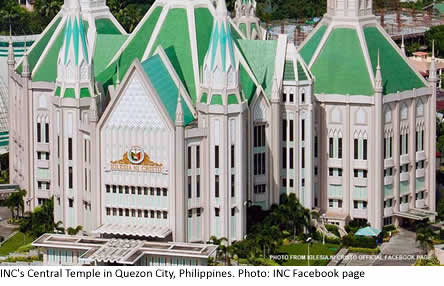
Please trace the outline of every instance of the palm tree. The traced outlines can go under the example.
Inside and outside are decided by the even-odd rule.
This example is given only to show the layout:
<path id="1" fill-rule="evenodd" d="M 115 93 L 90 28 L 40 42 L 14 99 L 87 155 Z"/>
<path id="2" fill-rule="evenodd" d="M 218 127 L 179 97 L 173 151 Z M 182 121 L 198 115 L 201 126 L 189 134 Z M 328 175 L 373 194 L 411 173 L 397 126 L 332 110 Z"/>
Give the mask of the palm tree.
<path id="1" fill-rule="evenodd" d="M 215 236 L 211 236 L 210 239 L 209 243 L 213 244 L 217 246 L 218 246 L 218 248 L 216 254 L 216 263 L 218 259 L 219 258 L 224 254 L 226 250 L 225 249 L 225 245 L 222 244 L 223 241 L 229 241 L 225 238 L 218 238 Z"/>
<path id="2" fill-rule="evenodd" d="M 416 239 L 426 254 L 427 254 L 429 249 L 433 249 L 433 235 L 434 235 L 433 231 L 427 223 L 426 225 L 420 226 L 417 230 Z"/>
<path id="3" fill-rule="evenodd" d="M 63 222 L 62 221 L 58 221 L 55 225 L 55 228 L 54 229 L 56 233 L 60 234 L 64 234 L 65 232 L 65 230 L 63 226 Z"/>
<path id="4" fill-rule="evenodd" d="M 77 235 L 83 228 L 83 227 L 79 225 L 75 228 L 69 227 L 67 230 L 68 235 Z"/>
<path id="5" fill-rule="evenodd" d="M 26 195 L 26 191 L 23 189 L 17 189 L 17 190 L 9 195 L 5 203 L 5 206 L 7 206 L 11 212 L 13 217 L 14 218 L 18 218 L 20 215 L 20 213 L 22 217 L 24 213 L 24 196 Z"/>

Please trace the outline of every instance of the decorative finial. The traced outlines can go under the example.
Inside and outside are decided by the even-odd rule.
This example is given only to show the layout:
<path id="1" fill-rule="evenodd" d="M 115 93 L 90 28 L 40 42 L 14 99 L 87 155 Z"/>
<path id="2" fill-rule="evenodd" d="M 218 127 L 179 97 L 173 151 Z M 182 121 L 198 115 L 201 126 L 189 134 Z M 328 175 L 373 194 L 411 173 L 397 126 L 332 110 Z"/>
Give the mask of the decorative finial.
<path id="1" fill-rule="evenodd" d="M 180 91 L 178 91 L 178 95 L 176 111 L 176 116 L 175 120 L 176 122 L 176 126 L 183 126 L 184 122 L 184 114 L 182 104 Z"/>
<path id="2" fill-rule="evenodd" d="M 28 54 L 27 47 L 26 38 L 24 38 L 24 54 L 23 59 L 22 76 L 24 77 L 28 77 L 30 76 L 29 65 L 28 58 Z"/>
<path id="3" fill-rule="evenodd" d="M 12 37 L 12 28 L 10 24 L 10 32 L 8 48 L 8 65 L 13 65 L 15 64 L 14 51 Z"/>
<path id="4" fill-rule="evenodd" d="M 221 16 L 227 16 L 228 14 L 228 13 L 225 0 L 218 0 L 217 3 L 216 11 L 216 15 Z"/>
<path id="5" fill-rule="evenodd" d="M 429 81 L 435 82 L 437 81 L 436 64 L 435 60 L 434 43 L 434 39 L 432 42 L 432 57 L 429 69 Z"/>
<path id="6" fill-rule="evenodd" d="M 378 48 L 377 59 L 377 65 L 375 79 L 375 91 L 382 94 L 383 90 L 382 81 L 382 76 L 380 62 L 380 52 Z"/>
<path id="7" fill-rule="evenodd" d="M 434 42 L 436 41 L 432 40 L 432 59 L 435 59 L 434 44 Z"/>
<path id="8" fill-rule="evenodd" d="M 401 50 L 404 56 L 406 55 L 405 47 L 404 38 L 404 34 L 402 34 L 402 37 Z"/>

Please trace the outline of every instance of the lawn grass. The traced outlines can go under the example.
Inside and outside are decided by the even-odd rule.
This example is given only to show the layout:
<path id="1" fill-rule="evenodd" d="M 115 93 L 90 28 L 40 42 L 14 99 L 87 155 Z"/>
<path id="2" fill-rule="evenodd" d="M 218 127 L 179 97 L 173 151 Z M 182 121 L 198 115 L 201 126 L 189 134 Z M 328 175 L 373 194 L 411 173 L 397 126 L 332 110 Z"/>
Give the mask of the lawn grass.
<path id="1" fill-rule="evenodd" d="M 0 256 L 6 256 L 13 252 L 14 252 L 20 247 L 27 244 L 31 243 L 33 240 L 33 238 L 27 235 L 25 237 L 25 241 L 24 238 L 24 234 L 20 232 L 19 232 L 13 236 L 5 242 L 4 242 L 0 248 Z"/>
<path id="2" fill-rule="evenodd" d="M 284 245 L 280 247 L 277 252 L 282 255 L 288 255 L 288 260 L 282 260 L 277 262 L 284 266 L 308 266 L 307 253 L 308 243 L 298 243 L 294 244 Z M 313 243 L 310 247 L 310 256 L 331 256 L 337 253 L 340 249 L 340 245 L 336 244 L 331 244 L 327 243 L 324 245 L 321 243 Z M 330 260 L 323 257 L 320 259 L 310 259 L 310 266 L 323 266 L 327 265 Z M 291 255 L 298 256 L 297 259 L 291 259 Z"/>

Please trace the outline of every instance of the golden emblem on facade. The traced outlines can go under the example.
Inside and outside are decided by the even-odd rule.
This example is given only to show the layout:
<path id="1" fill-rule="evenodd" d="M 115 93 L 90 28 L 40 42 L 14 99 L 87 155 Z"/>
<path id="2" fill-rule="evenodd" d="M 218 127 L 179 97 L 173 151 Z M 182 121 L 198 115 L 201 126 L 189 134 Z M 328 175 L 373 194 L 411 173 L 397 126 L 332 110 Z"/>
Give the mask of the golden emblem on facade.
<path id="1" fill-rule="evenodd" d="M 163 168 L 163 164 L 152 161 L 149 156 L 146 152 L 144 152 L 143 148 L 136 146 L 132 146 L 128 151 L 123 154 L 122 159 L 114 161 L 111 161 L 111 170 L 116 171 L 127 171 L 146 172 L 161 173 Z"/>

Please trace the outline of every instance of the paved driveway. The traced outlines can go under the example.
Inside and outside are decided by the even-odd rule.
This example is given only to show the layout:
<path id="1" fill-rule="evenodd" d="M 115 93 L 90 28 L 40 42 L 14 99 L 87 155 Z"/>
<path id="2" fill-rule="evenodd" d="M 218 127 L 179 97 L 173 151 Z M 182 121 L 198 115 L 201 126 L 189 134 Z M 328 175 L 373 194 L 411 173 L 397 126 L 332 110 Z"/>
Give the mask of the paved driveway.
<path id="1" fill-rule="evenodd" d="M 373 265 L 378 266 L 408 266 L 414 264 L 416 260 L 416 256 L 423 255 L 423 250 L 419 246 L 419 245 L 416 241 L 416 233 L 405 229 L 401 228 L 399 233 L 391 238 L 390 242 L 384 243 L 381 247 L 381 259 L 375 261 Z"/>

